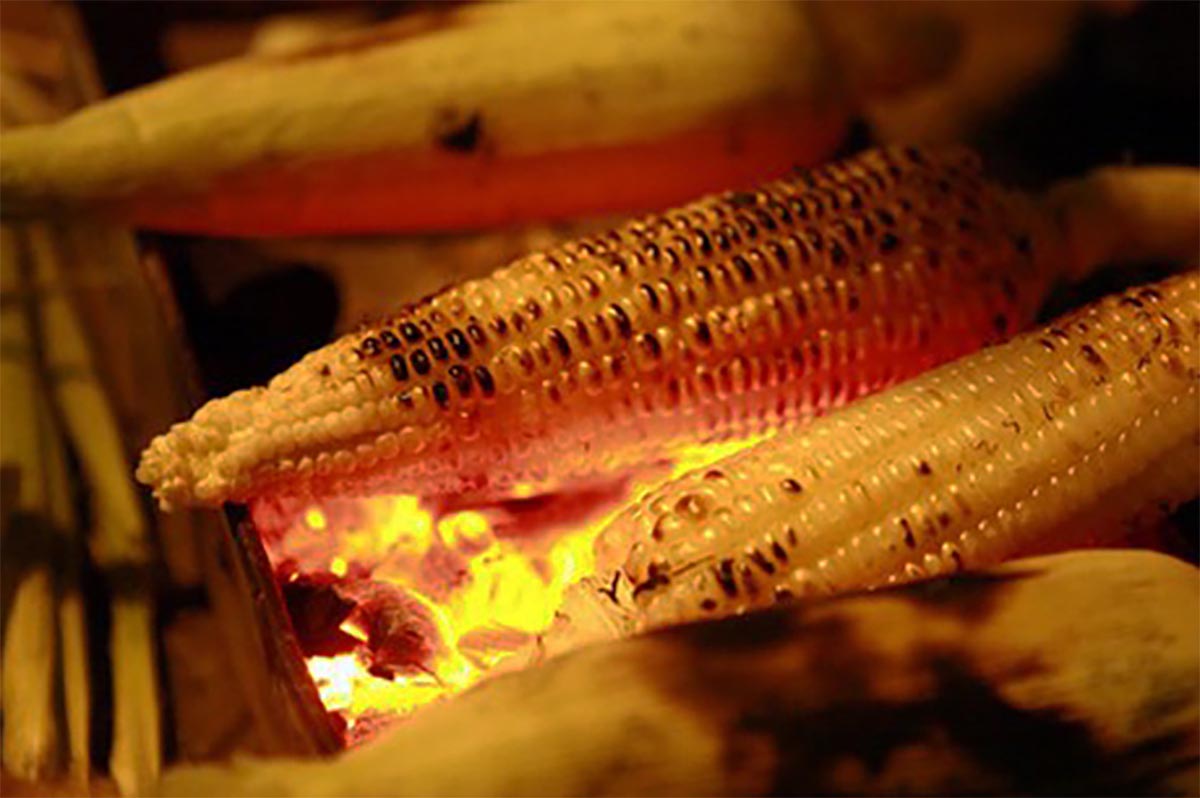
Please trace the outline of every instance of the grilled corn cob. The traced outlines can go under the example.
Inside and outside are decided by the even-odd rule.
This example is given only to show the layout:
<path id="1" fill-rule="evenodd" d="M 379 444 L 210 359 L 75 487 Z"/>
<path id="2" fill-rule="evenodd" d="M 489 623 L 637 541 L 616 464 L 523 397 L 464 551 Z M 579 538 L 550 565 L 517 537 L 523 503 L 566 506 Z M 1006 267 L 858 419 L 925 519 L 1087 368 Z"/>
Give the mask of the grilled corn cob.
<path id="1" fill-rule="evenodd" d="M 701 4 L 559 2 L 553 15 L 534 2 L 441 5 L 291 52 L 260 53 L 178 75 L 95 104 L 57 124 L 6 134 L 0 167 L 5 216 L 81 205 L 142 227 L 240 235 L 458 229 L 666 206 L 716 187 L 735 185 L 794 163 L 820 163 L 841 143 L 859 103 L 935 81 L 955 62 L 958 27 L 937 7 L 879 11 L 773 3 L 710 2 Z M 17 94 L 5 83 L 5 106 Z"/>
<path id="2" fill-rule="evenodd" d="M 656 489 L 616 519 L 597 539 L 597 559 L 603 573 L 618 565 L 628 589 L 610 593 L 629 600 L 638 625 L 652 626 L 741 611 L 789 596 L 875 586 L 992 564 L 1017 555 L 1101 542 L 1152 513 L 1164 511 L 1200 493 L 1200 405 L 1200 277 L 1192 273 L 1106 299 L 1005 344 L 962 359 L 819 420 L 800 433 L 782 435 Z"/>
<path id="3" fill-rule="evenodd" d="M 724 194 L 517 261 L 488 278 L 463 283 L 401 310 L 396 316 L 312 353 L 269 383 L 210 403 L 151 444 L 137 472 L 164 506 L 242 500 L 261 494 L 312 495 L 389 490 L 433 494 L 505 490 L 516 482 L 542 486 L 647 460 L 681 442 L 694 443 L 769 429 L 811 415 L 960 355 L 1027 325 L 1060 268 L 1077 269 L 1062 215 L 1046 212 L 1035 200 L 984 181 L 977 159 L 962 150 L 929 155 L 913 149 L 887 149 L 768 184 L 756 191 Z"/>

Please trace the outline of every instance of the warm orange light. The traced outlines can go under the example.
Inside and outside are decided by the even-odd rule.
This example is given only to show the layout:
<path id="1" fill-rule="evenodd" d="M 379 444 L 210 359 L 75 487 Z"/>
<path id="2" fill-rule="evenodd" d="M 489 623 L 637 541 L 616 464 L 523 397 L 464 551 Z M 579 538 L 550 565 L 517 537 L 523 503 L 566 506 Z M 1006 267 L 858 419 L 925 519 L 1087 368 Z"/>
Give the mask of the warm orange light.
<path id="1" fill-rule="evenodd" d="M 309 509 L 281 535 L 268 536 L 270 555 L 275 562 L 292 561 L 305 573 L 330 573 L 338 577 L 367 574 L 372 582 L 393 584 L 427 611 L 439 638 L 429 661 L 393 674 L 391 680 L 371 674 L 367 631 L 353 618 L 342 623 L 340 630 L 360 642 L 359 651 L 329 657 L 311 656 L 307 665 L 327 709 L 343 714 L 351 730 L 361 718 L 404 715 L 425 704 L 476 683 L 499 665 L 518 666 L 531 651 L 535 636 L 550 627 L 566 588 L 594 572 L 593 544 L 595 536 L 621 508 L 624 502 L 602 508 L 584 523 L 551 533 L 513 534 L 511 516 L 504 535 L 497 532 L 495 509 L 454 512 L 437 518 L 414 497 L 405 495 L 338 501 Z M 705 465 L 755 443 L 762 438 L 686 448 L 669 471 L 635 481 L 625 499 L 635 498 L 664 480 Z M 522 488 L 516 498 L 527 498 L 530 491 Z"/>
<path id="2" fill-rule="evenodd" d="M 365 632 L 355 624 L 349 621 L 345 621 L 338 627 L 341 631 L 362 642 L 367 642 L 368 638 Z"/>

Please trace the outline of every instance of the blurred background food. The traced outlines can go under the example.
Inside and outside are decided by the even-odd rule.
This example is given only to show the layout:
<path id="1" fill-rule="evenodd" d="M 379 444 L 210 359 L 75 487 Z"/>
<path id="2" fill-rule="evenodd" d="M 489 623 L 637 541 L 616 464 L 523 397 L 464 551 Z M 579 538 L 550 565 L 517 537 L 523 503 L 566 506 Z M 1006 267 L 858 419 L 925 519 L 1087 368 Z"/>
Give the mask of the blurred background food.
<path id="1" fill-rule="evenodd" d="M 3 407 L 2 423 L 4 792 L 44 789 L 140 792 L 155 780 L 163 762 L 223 759 L 237 752 L 306 754 L 331 750 L 337 741 L 294 693 L 311 691 L 252 608 L 269 587 L 215 515 L 156 516 L 130 479 L 130 465 L 147 440 L 210 396 L 263 381 L 332 336 L 458 279 L 481 275 L 516 256 L 633 213 L 760 180 L 879 142 L 968 143 L 982 152 L 992 172 L 1033 188 L 1105 163 L 1200 164 L 1200 5 L 1193 3 L 890 3 L 689 5 L 656 3 L 485 6 L 413 2 L 68 3 L 0 2 L 0 172 Z M 1159 263 L 1062 291 L 1045 310 L 1046 317 L 1125 283 L 1162 274 Z M 1168 548 L 1196 560 L 1195 503 L 1179 515 Z"/>

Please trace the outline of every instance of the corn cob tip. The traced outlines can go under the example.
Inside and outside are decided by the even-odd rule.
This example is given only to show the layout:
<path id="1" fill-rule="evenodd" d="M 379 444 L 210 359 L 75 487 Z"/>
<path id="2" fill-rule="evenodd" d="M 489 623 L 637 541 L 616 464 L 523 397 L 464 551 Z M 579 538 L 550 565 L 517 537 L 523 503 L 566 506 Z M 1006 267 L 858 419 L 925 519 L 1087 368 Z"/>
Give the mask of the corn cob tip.
<path id="1" fill-rule="evenodd" d="M 141 483 L 152 488 L 153 495 L 162 511 L 169 512 L 180 506 L 186 506 L 200 503 L 195 477 L 187 459 L 180 456 L 178 452 L 179 438 L 174 427 L 171 432 L 155 437 L 144 453 L 135 473 L 136 479 Z"/>
<path id="2" fill-rule="evenodd" d="M 428 402 L 405 406 L 387 389 L 391 387 L 362 370 L 355 352 L 356 336 L 348 336 L 305 357 L 266 384 L 209 401 L 189 420 L 179 423 L 150 442 L 136 470 L 136 479 L 150 487 L 164 512 L 178 506 L 217 506 L 226 501 L 244 501 L 273 486 L 304 494 L 325 489 L 338 490 L 361 468 L 401 456 L 400 435 L 409 435 L 425 420 Z"/>
<path id="3" fill-rule="evenodd" d="M 152 488 L 154 496 L 163 510 L 167 511 L 177 506 L 216 504 L 234 488 L 227 471 L 232 459 L 221 454 L 230 450 L 240 424 L 249 420 L 249 405 L 266 391 L 262 389 L 252 389 L 210 402 L 192 420 L 176 424 L 167 432 L 154 438 L 143 454 L 135 474 L 138 481 Z M 243 424 L 252 430 L 254 424 Z"/>

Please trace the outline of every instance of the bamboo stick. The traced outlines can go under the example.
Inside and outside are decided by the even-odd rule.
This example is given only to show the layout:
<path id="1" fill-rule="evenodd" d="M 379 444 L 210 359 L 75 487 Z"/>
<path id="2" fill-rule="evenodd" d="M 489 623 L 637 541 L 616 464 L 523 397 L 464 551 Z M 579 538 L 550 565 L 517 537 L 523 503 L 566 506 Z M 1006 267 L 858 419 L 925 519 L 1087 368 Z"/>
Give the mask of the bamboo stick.
<path id="1" fill-rule="evenodd" d="M 49 500 L 46 476 L 48 455 L 45 428 L 40 419 L 39 392 L 34 343 L 26 307 L 16 307 L 0 315 L 3 355 L 0 359 L 0 400 L 4 409 L 4 422 L 0 439 L 0 458 L 7 480 L 4 515 L 5 548 L 5 581 L 14 587 L 7 589 L 2 661 L 3 741 L 2 748 L 4 768 L 20 778 L 36 779 L 53 771 L 59 756 L 55 706 L 55 651 L 54 590 L 51 563 L 47 561 L 44 513 Z M 0 293 L 19 292 L 27 274 L 20 233 L 7 225 L 0 227 Z"/>
<path id="2" fill-rule="evenodd" d="M 87 541 L 93 558 L 106 573 L 113 596 L 109 648 L 113 674 L 113 739 L 109 768 L 123 794 L 140 794 L 158 775 L 160 764 L 160 714 L 151 601 L 143 571 L 149 561 L 148 531 L 130 479 L 116 420 L 94 371 L 83 332 L 65 294 L 49 295 L 41 305 L 42 340 L 47 371 L 58 377 L 50 383 L 51 396 L 77 454 L 87 487 L 94 528 Z M 63 280 L 61 240 L 48 225 L 33 225 L 31 240 L 38 279 L 52 285 Z"/>

